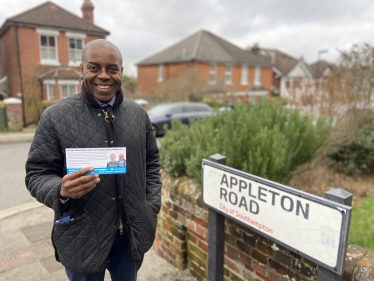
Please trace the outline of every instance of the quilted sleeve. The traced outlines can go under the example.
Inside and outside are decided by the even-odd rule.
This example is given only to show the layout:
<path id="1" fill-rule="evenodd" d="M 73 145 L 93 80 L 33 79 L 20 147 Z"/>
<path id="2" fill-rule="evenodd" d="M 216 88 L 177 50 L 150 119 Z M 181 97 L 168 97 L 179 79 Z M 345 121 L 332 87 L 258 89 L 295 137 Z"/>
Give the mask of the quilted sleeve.
<path id="1" fill-rule="evenodd" d="M 55 213 L 61 215 L 62 213 L 61 207 L 59 201 L 60 188 L 62 184 L 64 161 L 60 144 L 50 123 L 47 111 L 44 112 L 36 130 L 34 138 L 31 146 L 26 164 L 26 186 L 30 193 L 34 197 L 40 202 L 49 207 L 54 209 Z"/>
<path id="2" fill-rule="evenodd" d="M 146 192 L 146 200 L 156 215 L 158 213 L 161 207 L 161 190 L 162 184 L 160 180 L 161 176 L 159 171 L 161 167 L 159 161 L 159 150 L 156 142 L 156 138 L 154 134 L 152 125 L 147 114 L 146 140 L 146 185 L 147 183 Z"/>

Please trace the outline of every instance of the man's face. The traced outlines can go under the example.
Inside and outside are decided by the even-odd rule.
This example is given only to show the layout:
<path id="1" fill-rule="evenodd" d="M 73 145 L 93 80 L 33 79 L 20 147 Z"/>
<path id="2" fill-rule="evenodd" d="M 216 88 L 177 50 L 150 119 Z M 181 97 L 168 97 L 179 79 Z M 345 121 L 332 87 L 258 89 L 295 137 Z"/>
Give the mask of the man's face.
<path id="1" fill-rule="evenodd" d="M 122 161 L 124 160 L 124 154 L 120 154 L 119 156 L 119 160 Z"/>
<path id="2" fill-rule="evenodd" d="M 100 101 L 105 102 L 109 102 L 113 98 L 120 88 L 123 69 L 121 65 L 120 66 L 121 60 L 120 55 L 114 50 L 109 47 L 103 47 L 99 48 L 93 48 L 87 51 L 86 55 L 81 65 L 81 72 L 86 89 L 91 95 Z"/>
<path id="3" fill-rule="evenodd" d="M 113 163 L 115 160 L 116 156 L 113 154 L 110 155 L 110 159 Z"/>

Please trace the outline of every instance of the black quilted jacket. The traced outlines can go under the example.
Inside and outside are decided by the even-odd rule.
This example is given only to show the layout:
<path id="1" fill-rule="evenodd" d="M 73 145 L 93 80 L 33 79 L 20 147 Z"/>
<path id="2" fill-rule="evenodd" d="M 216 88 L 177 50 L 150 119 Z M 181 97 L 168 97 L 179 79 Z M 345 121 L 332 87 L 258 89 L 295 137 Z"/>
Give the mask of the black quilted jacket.
<path id="1" fill-rule="evenodd" d="M 82 92 L 75 96 L 61 101 L 45 110 L 38 125 L 30 150 L 26 166 L 26 185 L 31 194 L 40 202 L 53 209 L 55 213 L 55 221 L 68 215 L 75 220 L 66 223 L 54 224 L 52 235 L 52 242 L 56 252 L 56 259 L 67 267 L 84 274 L 91 274 L 101 272 L 105 270 L 109 253 L 118 227 L 120 214 L 131 242 L 129 253 L 133 260 L 139 260 L 152 245 L 154 240 L 158 213 L 161 205 L 161 190 L 159 156 L 155 138 L 149 118 L 143 108 L 123 96 L 121 91 L 117 93 L 116 102 L 109 112 L 113 130 L 107 126 L 102 109 L 85 90 L 82 83 Z M 66 173 L 65 148 L 85 148 L 108 147 L 111 146 L 126 147 L 127 174 L 114 175 L 100 175 L 101 180 L 92 191 L 76 200 L 70 198 L 68 207 L 62 210 L 59 197 L 62 178 Z M 114 143 L 110 145 L 110 131 L 114 132 Z"/>

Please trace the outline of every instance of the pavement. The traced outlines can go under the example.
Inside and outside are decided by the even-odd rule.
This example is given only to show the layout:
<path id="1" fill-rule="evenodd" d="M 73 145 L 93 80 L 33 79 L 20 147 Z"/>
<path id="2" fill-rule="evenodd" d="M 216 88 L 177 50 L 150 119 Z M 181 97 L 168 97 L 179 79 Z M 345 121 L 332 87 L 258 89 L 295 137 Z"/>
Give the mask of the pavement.
<path id="1" fill-rule="evenodd" d="M 60 263 L 55 260 L 53 247 L 50 238 L 54 220 L 53 210 L 35 201 L 28 203 L 5 209 L 0 211 L 0 281 L 45 281 L 68 281 L 64 268 Z M 196 281 L 187 270 L 181 272 L 176 269 L 151 249 L 145 256 L 143 264 L 138 273 L 138 281 Z M 3 144 L 19 142 L 30 142 L 34 134 L 33 130 L 28 132 L 8 133 L 0 133 L 0 150 Z M 111 280 L 109 273 L 106 271 L 105 281 Z"/>

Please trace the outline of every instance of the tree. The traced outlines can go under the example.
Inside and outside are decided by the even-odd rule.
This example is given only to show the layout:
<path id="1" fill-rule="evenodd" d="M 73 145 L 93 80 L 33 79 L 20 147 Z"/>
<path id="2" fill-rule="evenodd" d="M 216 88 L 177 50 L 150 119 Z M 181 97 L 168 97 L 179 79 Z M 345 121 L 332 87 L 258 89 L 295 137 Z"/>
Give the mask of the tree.
<path id="1" fill-rule="evenodd" d="M 132 99 L 134 99 L 136 95 L 137 87 L 137 81 L 133 78 L 126 75 L 123 75 L 122 77 L 122 81 L 121 88 L 123 92 L 125 97 Z"/>

